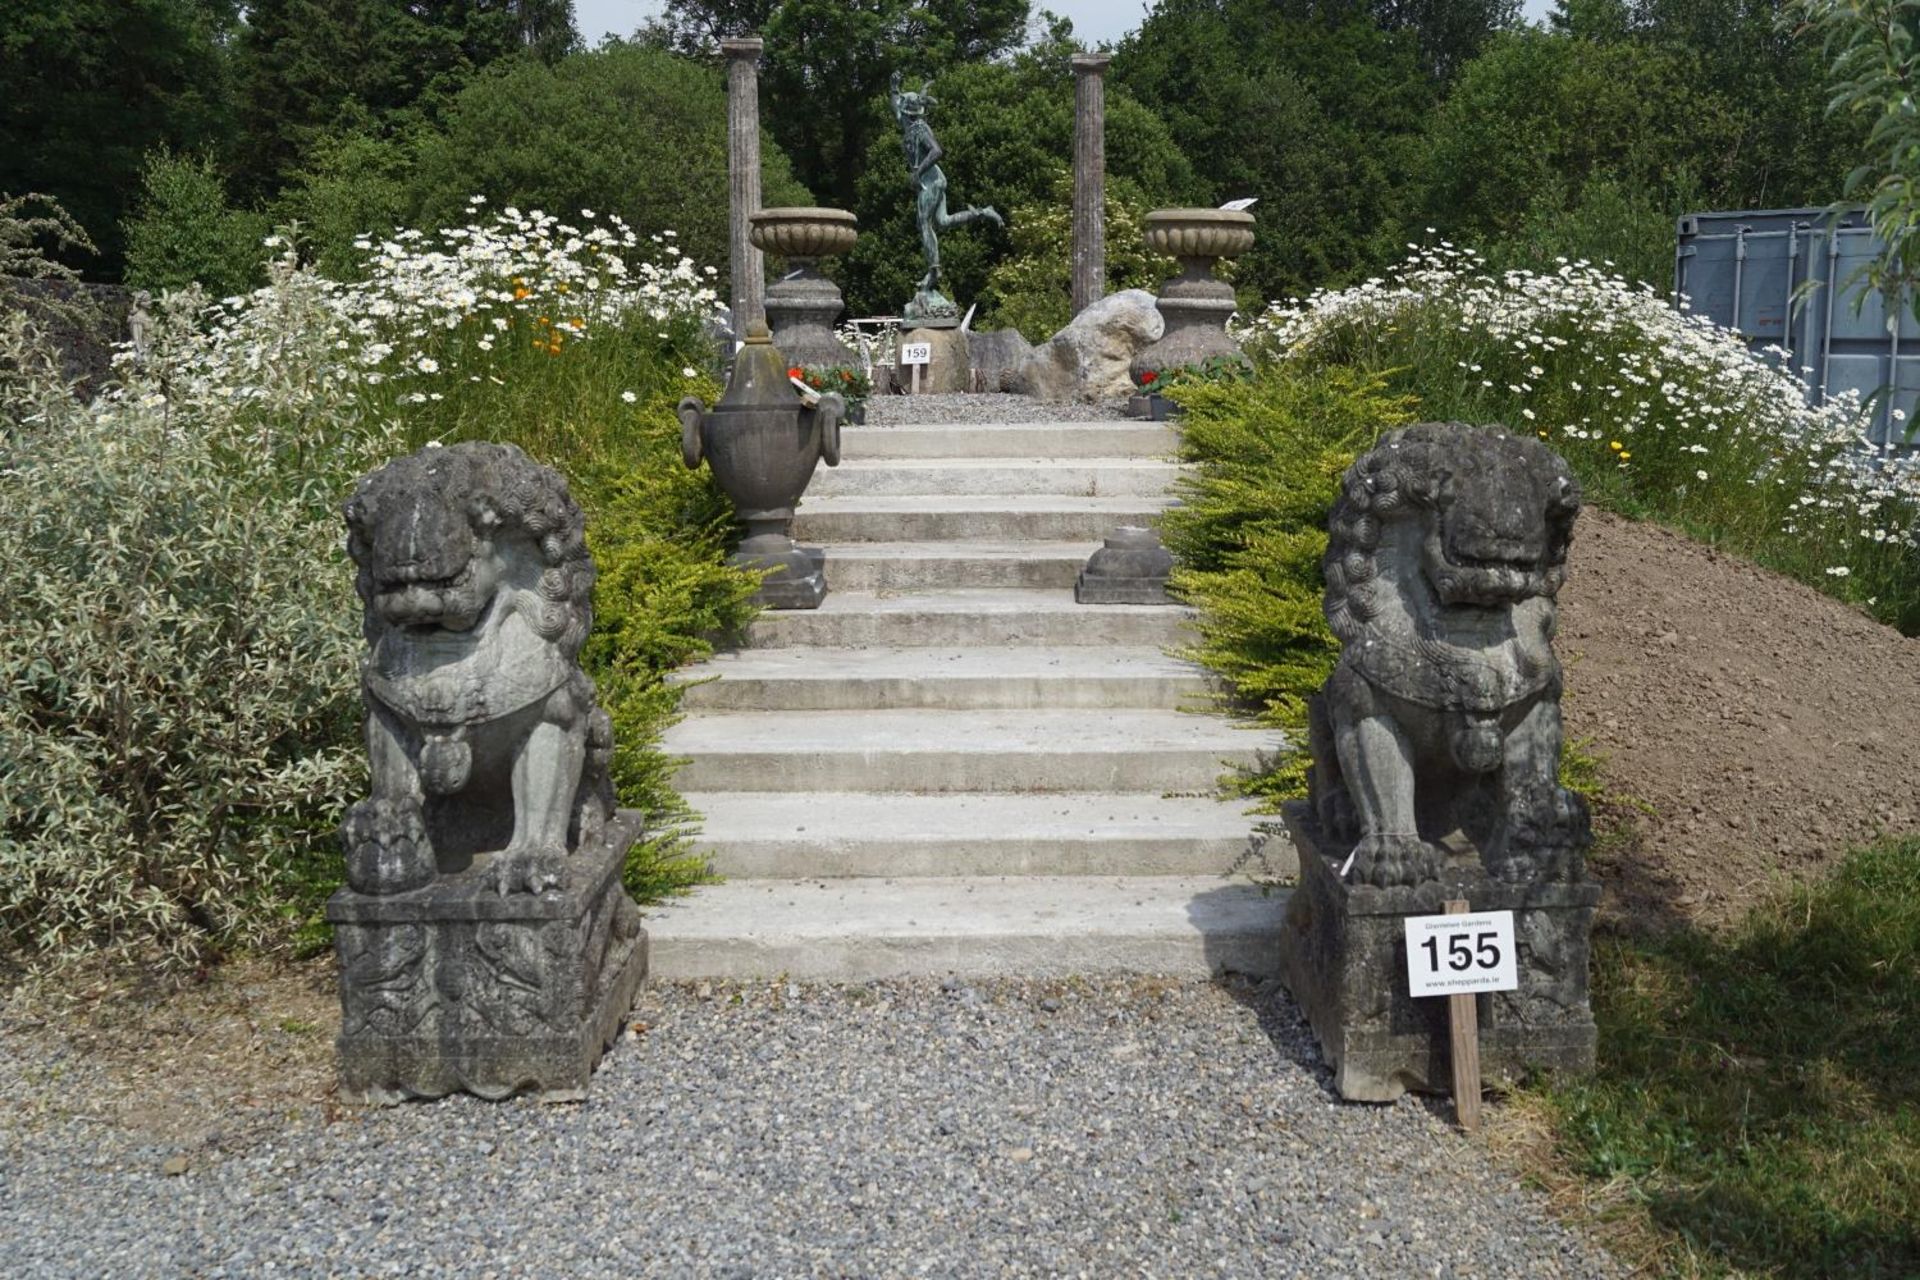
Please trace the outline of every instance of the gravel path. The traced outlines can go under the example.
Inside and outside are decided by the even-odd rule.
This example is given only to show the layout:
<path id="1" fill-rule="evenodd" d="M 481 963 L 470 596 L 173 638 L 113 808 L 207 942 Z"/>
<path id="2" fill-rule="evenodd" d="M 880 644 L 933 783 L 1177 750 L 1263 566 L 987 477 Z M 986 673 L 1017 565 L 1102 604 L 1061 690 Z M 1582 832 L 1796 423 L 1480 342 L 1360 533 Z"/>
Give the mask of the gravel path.
<path id="1" fill-rule="evenodd" d="M 374 1112 L 285 1105 L 188 1142 L 179 1123 L 127 1124 L 79 1115 L 112 1073 L 39 1033 L 0 1035 L 0 1253 L 7 1276 L 1038 1276 L 1587 1277 L 1619 1274 L 1598 1248 L 1546 1220 L 1541 1201 L 1417 1100 L 1379 1108 L 1335 1103 L 1303 1023 L 1278 991 L 1138 981 L 649 988 L 584 1105 L 489 1104 L 464 1097 Z M 185 1155 L 185 1173 L 167 1177 L 162 1165 Z"/>
<path id="2" fill-rule="evenodd" d="M 1124 418 L 1124 405 L 1119 402 L 1097 405 L 1044 403 L 1025 396 L 1000 393 L 972 393 L 913 396 L 873 396 L 867 403 L 868 425 L 1013 424 L 1032 422 L 1104 421 Z"/>

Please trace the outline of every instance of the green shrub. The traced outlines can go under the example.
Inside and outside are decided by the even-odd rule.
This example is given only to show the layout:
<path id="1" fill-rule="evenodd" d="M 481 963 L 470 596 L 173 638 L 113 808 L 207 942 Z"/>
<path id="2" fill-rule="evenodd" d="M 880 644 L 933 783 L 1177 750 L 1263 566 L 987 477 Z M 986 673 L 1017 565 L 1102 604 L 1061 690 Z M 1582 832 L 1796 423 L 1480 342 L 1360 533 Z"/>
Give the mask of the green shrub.
<path id="1" fill-rule="evenodd" d="M 261 243 L 269 228 L 267 216 L 235 208 L 229 203 L 222 177 L 207 155 L 178 155 L 163 151 L 149 155 L 141 180 L 141 192 L 134 214 L 125 227 L 127 285 L 155 291 L 200 284 L 216 296 L 244 294 L 262 280 L 265 254 Z"/>
<path id="2" fill-rule="evenodd" d="M 1323 616 L 1321 562 L 1327 543 L 1327 518 L 1346 468 L 1386 430 L 1412 419 L 1409 401 L 1386 393 L 1382 379 L 1342 369 L 1308 373 L 1283 364 L 1263 363 L 1249 382 L 1193 382 L 1174 391 L 1185 411 L 1183 453 L 1195 471 L 1180 482 L 1179 501 L 1161 520 L 1165 541 L 1181 562 L 1172 587 L 1200 610 L 1200 640 L 1192 656 L 1231 683 L 1237 699 L 1304 744 L 1306 700 L 1322 686 L 1340 650 Z M 1305 753 L 1293 751 L 1250 786 L 1275 798 L 1295 794 L 1304 786 Z"/>
<path id="3" fill-rule="evenodd" d="M 408 140 L 353 133 L 326 138 L 317 143 L 271 207 L 275 224 L 298 227 L 304 254 L 324 275 L 337 280 L 358 279 L 366 256 L 353 245 L 360 237 L 389 237 L 412 217 L 419 199 L 411 175 L 416 149 Z"/>

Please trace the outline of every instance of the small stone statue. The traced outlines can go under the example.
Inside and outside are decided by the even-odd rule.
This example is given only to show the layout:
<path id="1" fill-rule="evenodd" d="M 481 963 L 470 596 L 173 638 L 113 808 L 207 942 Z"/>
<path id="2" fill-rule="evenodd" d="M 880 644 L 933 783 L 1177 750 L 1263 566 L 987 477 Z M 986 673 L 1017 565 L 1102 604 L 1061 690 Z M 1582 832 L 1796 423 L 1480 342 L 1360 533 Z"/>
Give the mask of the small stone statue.
<path id="1" fill-rule="evenodd" d="M 591 622 L 590 597 L 595 573 L 584 542 L 584 519 L 563 478 L 510 445 L 471 443 L 419 451 L 366 476 L 345 508 L 368 649 L 362 672 L 373 795 L 350 811 L 344 829 L 349 884 L 367 894 L 412 890 L 483 852 L 497 852 L 490 875 L 499 892 L 536 892 L 563 884 L 569 852 L 596 839 L 612 812 L 610 723 L 577 659 Z"/>
<path id="2" fill-rule="evenodd" d="M 577 658 L 589 630 L 594 568 L 584 541 L 584 519 L 562 477 L 507 444 L 469 443 L 421 450 L 363 478 L 345 509 L 367 644 L 361 672 L 372 795 L 349 811 L 342 828 L 348 884 L 328 904 L 339 958 L 343 1020 L 339 1043 L 343 1097 L 382 1103 L 464 1089 L 491 1098 L 528 1090 L 552 1100 L 579 1098 L 645 974 L 646 951 L 637 908 L 620 884 L 627 851 L 643 832 L 639 814 L 613 810 L 611 724 Z"/>
<path id="3" fill-rule="evenodd" d="M 1301 863 L 1281 939 L 1280 972 L 1314 1028 L 1343 1098 L 1388 1101 L 1407 1088 L 1444 1090 L 1451 1075 L 1446 1000 L 1412 997 L 1407 974 L 1406 922 L 1465 900 L 1473 911 L 1514 913 L 1517 987 L 1478 997 L 1482 1070 L 1511 1080 L 1538 1066 L 1572 1073 L 1592 1070 L 1598 1038 L 1588 999 L 1589 939 L 1600 887 L 1584 874 L 1589 819 L 1583 799 L 1559 786 L 1561 671 L 1550 646 L 1580 490 L 1562 460 L 1538 440 L 1457 424 L 1422 424 L 1391 432 L 1351 467 L 1332 511 L 1324 569 L 1326 617 L 1344 646 L 1336 669 L 1310 705 L 1310 797 L 1283 810 Z"/>
<path id="4" fill-rule="evenodd" d="M 1550 644 L 1580 490 L 1562 460 L 1539 441 L 1453 424 L 1423 424 L 1391 433 L 1351 468 L 1332 515 L 1324 570 L 1328 624 L 1345 645 L 1337 668 L 1312 706 L 1312 800 L 1325 838 L 1334 847 L 1352 850 L 1352 879 L 1385 887 L 1432 880 L 1443 860 L 1439 842 L 1457 831 L 1479 855 L 1489 875 L 1516 884 L 1554 873 L 1574 877 L 1589 825 L 1583 800 L 1559 785 L 1561 673 Z"/>
<path id="5" fill-rule="evenodd" d="M 931 81 L 924 81 L 920 92 L 902 91 L 900 72 L 892 76 L 890 100 L 894 114 L 902 129 L 902 142 L 910 177 L 917 191 L 916 213 L 927 269 L 913 300 L 907 304 L 904 316 L 907 328 L 955 326 L 961 320 L 958 307 L 939 292 L 940 259 L 938 233 L 983 219 L 1004 227 L 1004 219 L 995 208 L 969 206 L 960 213 L 949 213 L 947 179 L 939 163 L 944 154 L 927 120 L 927 111 L 938 102 L 931 96 Z"/>

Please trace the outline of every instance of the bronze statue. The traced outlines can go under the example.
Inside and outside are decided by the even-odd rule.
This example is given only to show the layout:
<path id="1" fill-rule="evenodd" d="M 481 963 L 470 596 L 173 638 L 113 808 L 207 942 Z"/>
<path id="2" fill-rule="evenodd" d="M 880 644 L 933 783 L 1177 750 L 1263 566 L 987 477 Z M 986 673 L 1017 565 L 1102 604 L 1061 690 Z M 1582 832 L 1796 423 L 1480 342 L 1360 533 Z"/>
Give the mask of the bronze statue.
<path id="1" fill-rule="evenodd" d="M 908 326 L 945 327 L 959 324 L 959 309 L 939 292 L 940 257 L 938 238 L 939 232 L 984 219 L 1002 227 L 1005 221 L 995 208 L 969 206 L 957 214 L 948 210 L 948 182 L 939 162 L 944 154 L 927 121 L 927 110 L 937 104 L 931 93 L 931 80 L 924 80 L 920 92 L 902 91 L 900 74 L 895 71 L 891 83 L 890 103 L 902 130 L 902 143 L 911 179 L 917 190 L 916 216 L 927 267 L 915 297 L 904 310 Z"/>

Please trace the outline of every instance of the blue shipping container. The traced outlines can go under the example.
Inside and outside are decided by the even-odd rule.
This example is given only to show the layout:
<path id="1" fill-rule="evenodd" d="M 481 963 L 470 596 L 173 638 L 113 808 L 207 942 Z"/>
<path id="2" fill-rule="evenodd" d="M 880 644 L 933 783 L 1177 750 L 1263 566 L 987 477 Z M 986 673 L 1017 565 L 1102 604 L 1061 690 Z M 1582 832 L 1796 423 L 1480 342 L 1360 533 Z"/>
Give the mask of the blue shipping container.
<path id="1" fill-rule="evenodd" d="M 1862 282 L 1850 284 L 1858 270 L 1877 254 L 1878 243 L 1858 212 L 1835 216 L 1826 208 L 1698 213 L 1679 218 L 1674 287 L 1694 311 L 1740 333 L 1752 349 L 1784 348 L 1786 363 L 1806 378 L 1815 403 L 1851 390 L 1864 399 L 1888 387 L 1892 392 L 1876 402 L 1871 431 L 1875 443 L 1902 443 L 1920 398 L 1920 327 L 1910 307 L 1896 302 L 1897 331 L 1889 326 L 1887 300 Z"/>

